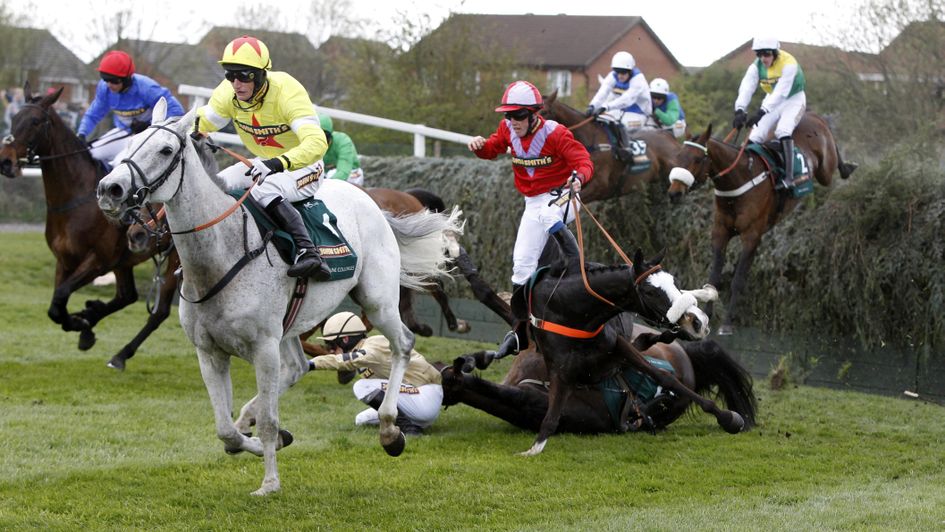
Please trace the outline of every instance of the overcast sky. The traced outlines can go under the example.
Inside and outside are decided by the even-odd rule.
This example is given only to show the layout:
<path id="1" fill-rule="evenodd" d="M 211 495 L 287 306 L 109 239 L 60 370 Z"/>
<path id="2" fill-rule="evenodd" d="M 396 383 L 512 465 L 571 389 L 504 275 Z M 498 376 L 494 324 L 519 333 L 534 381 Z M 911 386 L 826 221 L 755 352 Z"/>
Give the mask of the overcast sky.
<path id="1" fill-rule="evenodd" d="M 414 19 L 426 14 L 435 25 L 451 12 L 495 14 L 520 14 L 527 12 L 538 14 L 642 16 L 675 57 L 685 66 L 705 66 L 763 30 L 782 40 L 812 44 L 834 44 L 831 37 L 850 30 L 843 26 L 849 15 L 864 0 L 715 0 L 611 1 L 582 2 L 571 0 L 539 0 L 525 10 L 521 5 L 503 0 L 351 0 L 352 17 L 366 21 L 364 36 L 373 37 L 375 28 L 385 26 L 391 31 L 389 21 L 399 13 L 407 13 Z M 141 18 L 141 38 L 171 42 L 196 42 L 211 25 L 233 25 L 239 5 L 262 5 L 254 0 L 203 1 L 185 0 L 130 2 L 136 15 Z M 59 40 L 74 50 L 83 60 L 88 61 L 102 51 L 104 39 L 96 34 L 110 8 L 118 10 L 129 4 L 129 0 L 70 0 L 33 0 L 30 8 L 7 2 L 11 10 L 31 16 L 33 26 L 49 28 Z M 274 29 L 306 32 L 306 28 L 296 27 L 300 18 L 292 14 L 307 11 L 310 0 L 282 0 L 278 2 L 263 2 L 284 12 L 283 27 Z"/>

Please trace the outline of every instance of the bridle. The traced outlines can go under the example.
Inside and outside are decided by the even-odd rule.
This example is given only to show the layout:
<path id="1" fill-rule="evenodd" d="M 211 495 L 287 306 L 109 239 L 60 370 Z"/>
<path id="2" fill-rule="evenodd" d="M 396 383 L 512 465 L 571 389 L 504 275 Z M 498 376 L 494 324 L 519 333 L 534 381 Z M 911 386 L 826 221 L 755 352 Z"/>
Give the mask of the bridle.
<path id="1" fill-rule="evenodd" d="M 132 192 L 125 202 L 129 210 L 142 207 L 146 201 L 147 196 L 153 191 L 161 187 L 178 167 L 180 168 L 180 178 L 176 189 L 172 197 L 181 191 L 185 173 L 184 151 L 186 146 L 186 140 L 183 135 L 172 129 L 160 124 L 153 124 L 146 129 L 153 130 L 145 141 L 140 144 L 136 149 L 118 164 L 128 165 L 131 178 L 131 186 Z M 141 168 L 132 158 L 147 142 L 151 138 L 160 130 L 170 132 L 177 138 L 179 145 L 178 149 L 168 166 L 156 179 L 149 181 L 145 173 Z M 136 183 L 140 178 L 141 185 Z M 123 216 L 128 214 L 127 209 Z"/>
<path id="2" fill-rule="evenodd" d="M 40 156 L 36 154 L 37 146 L 40 139 L 48 139 L 50 128 L 52 124 L 52 119 L 49 108 L 36 103 L 23 103 L 20 110 L 11 121 L 16 121 L 17 117 L 25 110 L 29 108 L 36 108 L 40 109 L 44 117 L 40 128 L 36 130 L 29 140 L 25 142 L 27 150 L 26 161 L 27 164 L 36 164 L 44 161 L 58 159 L 88 152 L 90 150 L 86 147 L 72 151 L 51 155 Z M 11 145 L 16 142 L 16 138 L 12 133 L 2 138 L 3 145 Z"/>

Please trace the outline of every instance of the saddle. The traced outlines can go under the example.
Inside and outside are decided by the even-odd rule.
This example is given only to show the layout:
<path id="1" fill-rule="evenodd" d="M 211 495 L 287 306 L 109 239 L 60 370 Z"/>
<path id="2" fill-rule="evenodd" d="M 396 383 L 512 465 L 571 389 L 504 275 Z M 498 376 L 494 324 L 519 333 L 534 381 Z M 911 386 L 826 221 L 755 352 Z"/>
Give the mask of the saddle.
<path id="1" fill-rule="evenodd" d="M 601 393 L 613 421 L 621 432 L 634 431 L 644 428 L 653 428 L 650 413 L 651 409 L 659 409 L 665 400 L 671 397 L 659 387 L 652 378 L 634 369 L 627 369 L 617 373 L 601 382 L 597 386 Z M 647 356 L 647 361 L 655 367 L 675 374 L 675 370 L 670 363 L 664 360 Z"/>
<path id="2" fill-rule="evenodd" d="M 651 162 L 646 154 L 647 148 L 646 142 L 641 139 L 634 139 L 632 135 L 634 130 L 628 130 L 618 121 L 606 115 L 602 115 L 596 118 L 596 122 L 601 125 L 607 134 L 611 145 L 618 147 L 611 150 L 616 159 L 626 164 L 629 173 L 634 174 L 646 171 L 650 168 Z"/>
<path id="3" fill-rule="evenodd" d="M 780 182 L 784 172 L 783 152 L 779 142 L 775 140 L 760 144 L 749 143 L 746 147 L 746 151 L 753 152 L 762 159 L 776 181 Z M 813 181 L 810 177 L 809 167 L 803 154 L 795 144 L 794 149 L 794 178 L 792 186 L 787 189 L 794 198 L 800 198 L 813 192 Z"/>
<path id="4" fill-rule="evenodd" d="M 342 234 L 337 225 L 337 219 L 321 200 L 312 198 L 304 201 L 291 203 L 299 212 L 313 242 L 317 247 L 322 258 L 330 268 L 332 281 L 353 277 L 358 259 L 356 254 Z M 244 204 L 252 215 L 262 236 L 271 232 L 273 236 L 272 241 L 285 264 L 293 264 L 297 252 L 294 241 L 289 234 L 279 229 L 260 204 L 251 196 L 247 196 Z M 239 200 L 245 190 L 232 190 L 227 193 Z"/>

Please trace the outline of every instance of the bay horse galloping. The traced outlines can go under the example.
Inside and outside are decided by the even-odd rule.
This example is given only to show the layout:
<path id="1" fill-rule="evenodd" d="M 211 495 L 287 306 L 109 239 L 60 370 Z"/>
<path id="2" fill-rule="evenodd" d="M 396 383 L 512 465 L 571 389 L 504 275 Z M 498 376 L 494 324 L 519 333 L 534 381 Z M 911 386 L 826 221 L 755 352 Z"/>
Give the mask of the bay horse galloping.
<path id="1" fill-rule="evenodd" d="M 795 208 L 799 200 L 786 191 L 776 190 L 774 180 L 761 157 L 751 151 L 711 138 L 712 126 L 694 141 L 688 141 L 679 153 L 670 177 L 669 195 L 675 203 L 692 185 L 705 183 L 710 177 L 715 187 L 714 215 L 711 233 L 712 261 L 708 283 L 719 287 L 726 250 L 729 240 L 738 235 L 743 247 L 734 270 L 726 313 L 718 334 L 732 334 L 738 313 L 738 302 L 745 289 L 750 269 L 763 235 Z M 828 125 L 822 117 L 812 113 L 806 113 L 793 133 L 795 144 L 805 157 L 809 170 L 821 185 L 830 187 L 835 169 L 846 180 L 857 165 L 844 162 Z M 707 310 L 711 317 L 711 303 Z"/>
<path id="2" fill-rule="evenodd" d="M 337 219 L 336 227 L 357 259 L 349 278 L 310 284 L 296 308 L 293 294 L 299 289 L 282 261 L 253 260 L 263 254 L 276 255 L 275 245 L 263 239 L 244 211 L 231 216 L 219 216 L 236 210 L 236 200 L 223 191 L 199 163 L 191 136 L 197 109 L 179 118 L 165 120 L 167 105 L 162 98 L 154 108 L 151 126 L 132 140 L 123 163 L 98 183 L 98 205 L 111 216 L 119 216 L 147 201 L 163 202 L 169 226 L 176 231 L 175 241 L 185 273 L 179 310 L 182 327 L 195 347 L 202 376 L 212 404 L 217 434 L 227 452 L 247 451 L 263 458 L 265 474 L 256 495 L 265 495 L 281 489 L 275 451 L 293 440 L 279 425 L 279 397 L 309 370 L 298 336 L 329 316 L 349 293 L 391 344 L 392 362 L 388 391 L 379 409 L 379 439 L 388 455 L 401 455 L 407 442 L 395 423 L 397 399 L 415 337 L 401 321 L 398 313 L 399 286 L 421 287 L 424 280 L 445 274 L 444 231 L 461 232 L 457 211 L 449 215 L 424 212 L 399 218 L 382 212 L 370 197 L 356 186 L 336 180 L 322 181 L 315 196 Z M 233 356 L 246 360 L 254 367 L 257 395 L 244 405 L 234 422 L 230 366 Z M 255 423 L 259 437 L 246 435 Z"/>
<path id="3" fill-rule="evenodd" d="M 670 392 L 657 394 L 652 380 L 641 379 L 639 373 L 629 372 L 592 385 L 576 388 L 563 406 L 557 433 L 623 433 L 629 430 L 656 430 L 665 428 L 688 410 L 692 403 L 690 399 Z M 442 370 L 444 396 L 443 405 L 448 406 L 463 403 L 500 418 L 522 429 L 537 432 L 548 409 L 549 400 L 547 367 L 541 354 L 531 347 L 517 355 L 502 383 L 494 383 L 469 373 L 480 354 L 464 355 Z M 710 339 L 696 342 L 657 343 L 642 351 L 646 357 L 669 363 L 682 384 L 700 394 L 710 393 L 715 388 L 727 407 L 740 414 L 745 421 L 745 429 L 754 426 L 757 406 L 750 374 L 718 344 Z M 632 323 L 628 315 L 624 314 L 614 318 L 621 333 L 636 333 L 657 334 L 656 330 Z"/>
<path id="4" fill-rule="evenodd" d="M 52 107 L 62 93 L 62 89 L 41 97 L 33 98 L 27 82 L 24 90 L 28 103 L 12 118 L 11 135 L 5 138 L 0 149 L 0 173 L 11 179 L 21 175 L 20 160 L 38 158 L 41 167 L 46 203 L 45 239 L 56 260 L 55 288 L 47 315 L 64 330 L 79 332 L 78 349 L 89 350 L 97 340 L 93 328 L 103 318 L 135 302 L 138 297 L 132 273 L 133 266 L 148 259 L 153 250 L 136 254 L 129 251 L 124 228 L 107 220 L 95 203 L 95 189 L 104 172 L 85 147 Z M 84 310 L 71 314 L 66 306 L 73 293 L 111 270 L 116 275 L 116 293 L 113 299 L 106 302 L 95 300 L 86 301 Z M 152 315 L 140 333 L 119 352 L 127 359 L 168 314 L 163 312 L 156 317 Z M 169 310 L 170 298 L 164 298 Z"/>
<path id="5" fill-rule="evenodd" d="M 631 173 L 626 163 L 617 159 L 615 155 L 617 147 L 613 145 L 604 124 L 598 121 L 586 119 L 584 113 L 557 100 L 557 90 L 550 95 L 543 97 L 542 116 L 558 122 L 572 130 L 574 137 L 588 149 L 594 165 L 593 178 L 581 190 L 581 200 L 586 203 L 628 194 L 633 191 L 643 191 L 645 184 L 656 178 L 666 179 L 673 166 L 674 157 L 682 147 L 668 130 L 640 129 L 630 133 L 633 138 L 645 141 L 647 146 L 646 153 L 650 161 L 650 167 L 638 173 Z"/>

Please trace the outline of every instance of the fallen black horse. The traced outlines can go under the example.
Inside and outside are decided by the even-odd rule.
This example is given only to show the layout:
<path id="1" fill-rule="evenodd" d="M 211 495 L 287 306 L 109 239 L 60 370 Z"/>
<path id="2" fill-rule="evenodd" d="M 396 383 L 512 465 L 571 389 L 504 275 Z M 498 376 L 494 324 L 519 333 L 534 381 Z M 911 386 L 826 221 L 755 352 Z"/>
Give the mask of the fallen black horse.
<path id="1" fill-rule="evenodd" d="M 563 404 L 556 433 L 619 433 L 640 429 L 655 430 L 665 428 L 688 410 L 692 403 L 689 398 L 657 387 L 652 379 L 635 370 L 629 369 L 617 373 L 593 385 L 577 387 Z M 500 418 L 520 428 L 538 432 L 549 406 L 548 372 L 542 355 L 532 346 L 517 356 L 501 384 L 486 380 L 468 372 L 478 360 L 481 366 L 486 353 L 480 352 L 457 358 L 452 365 L 443 369 L 444 407 L 462 403 Z M 657 343 L 642 352 L 651 363 L 672 371 L 683 384 L 697 393 L 704 394 L 715 391 L 730 409 L 741 414 L 747 429 L 755 424 L 756 404 L 751 378 L 747 371 L 717 343 L 710 339 L 696 342 Z M 639 333 L 656 334 L 655 330 L 638 325 L 634 328 L 627 313 L 614 318 L 614 326 L 624 334 Z M 652 337 L 644 337 L 646 343 Z"/>

